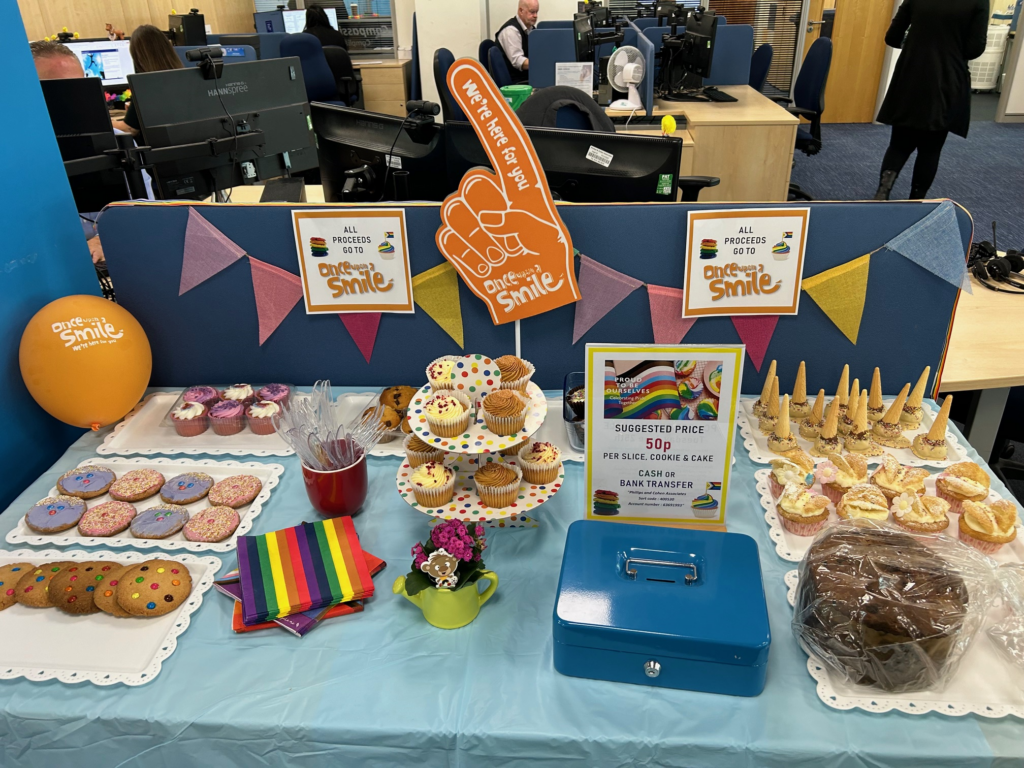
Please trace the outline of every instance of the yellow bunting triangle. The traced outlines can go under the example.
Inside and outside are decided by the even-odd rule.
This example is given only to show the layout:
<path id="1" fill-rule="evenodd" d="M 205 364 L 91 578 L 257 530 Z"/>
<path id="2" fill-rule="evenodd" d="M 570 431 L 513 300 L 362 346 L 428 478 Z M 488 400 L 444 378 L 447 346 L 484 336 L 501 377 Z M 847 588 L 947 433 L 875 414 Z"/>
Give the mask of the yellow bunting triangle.
<path id="1" fill-rule="evenodd" d="M 811 297 L 829 318 L 853 344 L 857 342 L 866 296 L 869 269 L 870 253 L 836 267 L 803 280 L 802 287 Z"/>
<path id="2" fill-rule="evenodd" d="M 464 349 L 464 340 L 457 272 L 450 263 L 446 262 L 412 277 L 414 301 L 450 336 L 455 340 L 459 347 Z"/>

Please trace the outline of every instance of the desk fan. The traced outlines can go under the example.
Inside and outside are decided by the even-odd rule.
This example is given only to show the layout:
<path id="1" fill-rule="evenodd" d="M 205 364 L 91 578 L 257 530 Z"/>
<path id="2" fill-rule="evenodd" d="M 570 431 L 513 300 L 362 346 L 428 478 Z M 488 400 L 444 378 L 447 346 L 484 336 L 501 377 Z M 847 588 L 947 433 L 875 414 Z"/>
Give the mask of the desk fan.
<path id="1" fill-rule="evenodd" d="M 627 92 L 627 99 L 617 99 L 609 105 L 609 109 L 620 110 L 637 110 L 643 108 L 637 86 L 642 82 L 645 72 L 645 61 L 642 53 L 638 48 L 631 46 L 624 46 L 616 49 L 609 59 L 607 67 L 608 79 L 614 90 Z"/>

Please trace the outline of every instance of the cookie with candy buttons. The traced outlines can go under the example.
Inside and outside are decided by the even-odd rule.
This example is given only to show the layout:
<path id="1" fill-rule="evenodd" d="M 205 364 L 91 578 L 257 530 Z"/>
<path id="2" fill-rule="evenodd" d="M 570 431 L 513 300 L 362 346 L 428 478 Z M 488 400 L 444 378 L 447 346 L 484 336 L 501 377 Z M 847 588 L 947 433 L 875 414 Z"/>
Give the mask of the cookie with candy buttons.
<path id="1" fill-rule="evenodd" d="M 25 515 L 25 523 L 32 530 L 39 533 L 48 534 L 57 533 L 75 527 L 86 511 L 87 506 L 84 500 L 74 497 L 58 495 L 45 498 L 36 503 Z"/>
<path id="2" fill-rule="evenodd" d="M 40 608 L 53 607 L 48 592 L 50 581 L 65 568 L 75 565 L 72 561 L 59 561 L 39 565 L 32 568 L 19 580 L 15 588 L 17 602 L 30 607 Z"/>
<path id="3" fill-rule="evenodd" d="M 33 567 L 30 563 L 10 563 L 0 567 L 0 611 L 4 610 L 12 605 L 16 602 L 16 587 L 20 579 L 27 571 Z"/>
<path id="4" fill-rule="evenodd" d="M 191 577 L 186 566 L 174 560 L 153 559 L 127 569 L 118 580 L 116 597 L 120 607 L 133 616 L 148 617 L 161 616 L 179 608 L 190 595 L 192 587 Z"/>
<path id="5" fill-rule="evenodd" d="M 132 616 L 128 612 L 121 608 L 116 599 L 117 588 L 121 577 L 131 566 L 115 563 L 108 563 L 110 570 L 105 574 L 105 578 L 100 586 L 95 591 L 94 601 L 97 608 L 106 613 L 122 618 Z"/>
<path id="6" fill-rule="evenodd" d="M 54 576 L 49 585 L 48 592 L 52 605 L 65 613 L 76 615 L 90 614 L 100 612 L 94 601 L 96 590 L 100 588 L 107 573 L 111 570 L 112 564 L 104 561 L 87 561 L 73 563 Z"/>
<path id="7" fill-rule="evenodd" d="M 89 465 L 76 468 L 65 473 L 57 480 L 56 487 L 60 494 L 85 499 L 95 498 L 107 492 L 117 478 L 114 472 L 110 468 L 94 465 Z"/>

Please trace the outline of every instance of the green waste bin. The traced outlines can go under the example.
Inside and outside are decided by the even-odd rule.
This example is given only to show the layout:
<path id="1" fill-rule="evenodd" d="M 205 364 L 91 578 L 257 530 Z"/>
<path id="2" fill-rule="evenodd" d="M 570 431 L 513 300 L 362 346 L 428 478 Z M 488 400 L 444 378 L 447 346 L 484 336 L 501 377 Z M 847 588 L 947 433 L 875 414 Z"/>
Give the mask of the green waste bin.
<path id="1" fill-rule="evenodd" d="M 500 90 L 506 100 L 514 111 L 531 95 L 533 90 L 531 86 L 523 84 L 503 86 Z"/>

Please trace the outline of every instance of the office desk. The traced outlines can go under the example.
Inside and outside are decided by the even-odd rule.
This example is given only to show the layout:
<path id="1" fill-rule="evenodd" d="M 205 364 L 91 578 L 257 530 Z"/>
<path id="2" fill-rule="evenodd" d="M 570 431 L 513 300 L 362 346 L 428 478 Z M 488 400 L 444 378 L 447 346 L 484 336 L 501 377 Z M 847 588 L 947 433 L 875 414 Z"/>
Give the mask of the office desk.
<path id="1" fill-rule="evenodd" d="M 368 57 L 361 61 L 357 58 L 352 59 L 353 66 L 362 76 L 364 110 L 403 117 L 407 114 L 405 104 L 409 97 L 409 90 L 411 78 L 411 59 L 383 59 Z"/>
<path id="2" fill-rule="evenodd" d="M 942 393 L 969 390 L 980 390 L 967 431 L 967 437 L 978 452 L 989 461 L 1010 388 L 1024 385 L 1024 335 L 1014 330 L 1024 325 L 1024 297 L 990 291 L 972 277 L 973 295 L 961 292 L 958 302 L 941 379 Z"/>
<path id="3" fill-rule="evenodd" d="M 737 102 L 724 103 L 708 102 L 671 102 L 656 100 L 654 115 L 684 116 L 686 120 L 685 131 L 693 141 L 690 167 L 681 166 L 681 175 L 704 175 L 721 177 L 721 185 L 701 191 L 701 202 L 726 201 L 786 201 L 796 135 L 799 120 L 777 104 L 748 86 L 720 86 L 720 90 L 737 98 Z M 617 126 L 617 132 L 649 133 L 653 126 L 642 126 L 634 130 L 626 126 Z M 611 116 L 629 113 L 608 111 Z"/>

